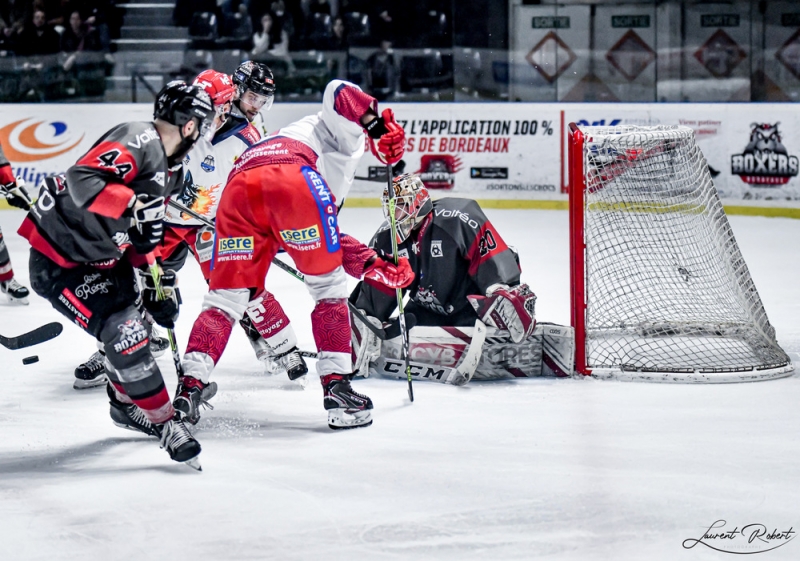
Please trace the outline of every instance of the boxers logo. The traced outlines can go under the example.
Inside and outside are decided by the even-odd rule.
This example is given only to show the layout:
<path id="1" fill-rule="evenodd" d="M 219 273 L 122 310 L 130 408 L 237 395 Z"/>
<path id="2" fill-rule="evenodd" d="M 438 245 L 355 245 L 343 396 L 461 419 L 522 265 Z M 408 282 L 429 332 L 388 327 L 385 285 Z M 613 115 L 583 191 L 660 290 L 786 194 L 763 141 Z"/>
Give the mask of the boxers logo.
<path id="1" fill-rule="evenodd" d="M 323 232 L 328 252 L 334 253 L 340 250 L 338 223 L 337 222 L 337 211 L 333 197 L 321 176 L 309 166 L 304 166 L 300 169 L 315 200 L 323 227 Z"/>
<path id="2" fill-rule="evenodd" d="M 318 225 L 314 225 L 306 228 L 293 230 L 281 230 L 280 234 L 285 245 L 301 251 L 315 249 L 320 246 L 321 238 Z"/>
<path id="3" fill-rule="evenodd" d="M 125 355 L 129 355 L 142 348 L 149 342 L 148 333 L 140 319 L 130 319 L 118 326 L 120 334 L 120 341 L 112 346 L 116 352 Z"/>
<path id="4" fill-rule="evenodd" d="M 254 249 L 254 239 L 251 235 L 250 237 L 241 237 L 221 238 L 218 240 L 217 261 L 246 260 L 252 260 Z"/>

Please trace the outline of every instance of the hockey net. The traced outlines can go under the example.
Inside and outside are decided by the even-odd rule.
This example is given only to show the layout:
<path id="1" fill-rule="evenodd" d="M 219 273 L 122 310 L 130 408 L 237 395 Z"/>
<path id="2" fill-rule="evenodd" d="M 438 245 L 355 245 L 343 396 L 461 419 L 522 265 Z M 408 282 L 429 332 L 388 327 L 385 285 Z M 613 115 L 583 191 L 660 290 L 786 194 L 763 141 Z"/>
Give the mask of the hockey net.
<path id="1" fill-rule="evenodd" d="M 695 141 L 693 131 L 687 127 L 661 126 L 578 127 L 571 123 L 569 136 L 572 317 L 576 338 L 576 371 L 623 379 L 686 382 L 728 382 L 776 378 L 792 373 L 791 361 L 780 346 L 732 232 L 704 158 Z"/>

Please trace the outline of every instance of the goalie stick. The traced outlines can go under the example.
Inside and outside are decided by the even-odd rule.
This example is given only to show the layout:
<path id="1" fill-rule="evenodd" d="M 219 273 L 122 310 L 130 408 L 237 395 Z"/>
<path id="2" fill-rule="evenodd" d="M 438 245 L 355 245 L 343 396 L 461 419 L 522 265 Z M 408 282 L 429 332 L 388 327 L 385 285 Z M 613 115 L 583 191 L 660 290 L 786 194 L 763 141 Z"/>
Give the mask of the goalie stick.
<path id="1" fill-rule="evenodd" d="M 169 199 L 168 202 L 169 206 L 194 218 L 211 228 L 215 228 L 215 224 L 211 220 L 176 201 Z M 387 336 L 384 330 L 368 321 L 365 315 L 350 302 L 348 300 L 348 306 L 351 312 L 360 320 L 381 340 L 386 340 Z M 277 258 L 273 258 L 272 264 L 283 270 L 302 282 L 304 282 L 304 275 L 289 265 Z"/>
<path id="2" fill-rule="evenodd" d="M 40 344 L 56 337 L 62 332 L 63 328 L 62 324 L 58 322 L 53 322 L 44 325 L 24 334 L 14 337 L 7 337 L 0 335 L 0 344 L 11 350 L 15 350 Z"/>
<path id="3" fill-rule="evenodd" d="M 481 360 L 483 348 L 487 333 L 487 328 L 480 320 L 476 320 L 472 333 L 471 340 L 460 328 L 447 328 L 456 331 L 453 335 L 467 343 L 468 347 L 457 366 L 453 367 L 441 364 L 434 364 L 403 359 L 399 360 L 388 356 L 381 356 L 370 364 L 381 374 L 391 377 L 398 377 L 403 374 L 406 363 L 413 377 L 453 385 L 462 386 L 470 382 Z"/>

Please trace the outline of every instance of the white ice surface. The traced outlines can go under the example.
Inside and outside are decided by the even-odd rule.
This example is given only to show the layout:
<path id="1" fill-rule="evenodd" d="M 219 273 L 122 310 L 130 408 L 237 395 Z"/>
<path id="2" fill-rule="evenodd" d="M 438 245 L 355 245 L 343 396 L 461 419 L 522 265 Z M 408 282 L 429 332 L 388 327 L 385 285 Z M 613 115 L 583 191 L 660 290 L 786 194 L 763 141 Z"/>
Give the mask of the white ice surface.
<path id="1" fill-rule="evenodd" d="M 95 350 L 93 339 L 56 313 L 46 301 L 33 295 L 30 307 L 0 306 L 0 333 L 14 335 L 53 320 L 65 322 L 63 335 L 38 347 L 0 354 L 0 560 L 156 560 L 521 559 L 616 560 L 731 559 L 702 545 L 686 551 L 681 542 L 698 537 L 716 520 L 726 519 L 731 526 L 759 522 L 773 528 L 800 528 L 800 378 L 766 382 L 707 386 L 543 379 L 450 386 L 417 382 L 415 404 L 408 403 L 405 382 L 367 379 L 353 384 L 375 401 L 374 424 L 371 428 L 333 433 L 327 427 L 319 386 L 313 381 L 305 391 L 284 389 L 282 380 L 264 377 L 243 334 L 237 328 L 214 376 L 221 389 L 195 431 L 203 447 L 201 474 L 172 462 L 156 442 L 112 425 L 104 390 L 74 391 L 72 370 Z M 781 344 L 790 352 L 800 352 L 799 220 L 732 216 L 733 227 Z M 536 291 L 538 319 L 569 323 L 567 213 L 558 211 L 488 210 L 507 241 L 521 250 L 523 277 Z M 293 320 L 303 348 L 313 349 L 309 315 L 312 303 L 301 284 L 275 268 L 267 280 Z M 191 261 L 180 276 L 184 302 L 177 332 L 183 349 L 206 287 L 195 264 Z M 0 211 L 0 222 L 19 280 L 27 284 L 27 244 L 15 232 L 23 213 Z M 341 217 L 342 230 L 366 241 L 381 220 L 379 209 L 349 209 Z M 800 559 L 800 543 L 790 543 L 758 559 Z M 171 389 L 175 376 L 169 352 L 158 361 Z M 25 367 L 21 359 L 35 353 L 42 359 Z"/>

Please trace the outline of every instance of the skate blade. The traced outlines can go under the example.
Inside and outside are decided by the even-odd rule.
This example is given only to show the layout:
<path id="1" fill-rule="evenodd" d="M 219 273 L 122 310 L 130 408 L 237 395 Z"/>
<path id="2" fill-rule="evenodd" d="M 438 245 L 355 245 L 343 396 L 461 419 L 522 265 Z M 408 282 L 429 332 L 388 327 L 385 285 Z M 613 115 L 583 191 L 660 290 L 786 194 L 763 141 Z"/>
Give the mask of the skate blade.
<path id="1" fill-rule="evenodd" d="M 75 379 L 73 386 L 74 389 L 79 390 L 89 389 L 97 387 L 105 387 L 108 381 L 106 376 L 102 375 L 100 378 L 92 379 L 94 380 Z"/>
<path id="2" fill-rule="evenodd" d="M 19 299 L 13 297 L 9 295 L 6 295 L 6 298 L 9 304 L 13 306 L 25 306 L 29 305 L 29 301 L 28 297 L 23 298 Z"/>
<path id="3" fill-rule="evenodd" d="M 197 471 L 202 472 L 202 467 L 199 461 L 199 455 L 192 458 L 183 462 L 182 463 L 193 469 Z"/>
<path id="4" fill-rule="evenodd" d="M 347 413 L 339 408 L 335 410 L 329 410 L 328 419 L 329 427 L 334 430 L 348 429 L 366 427 L 372 425 L 371 410 L 365 410 L 354 413 Z"/>

